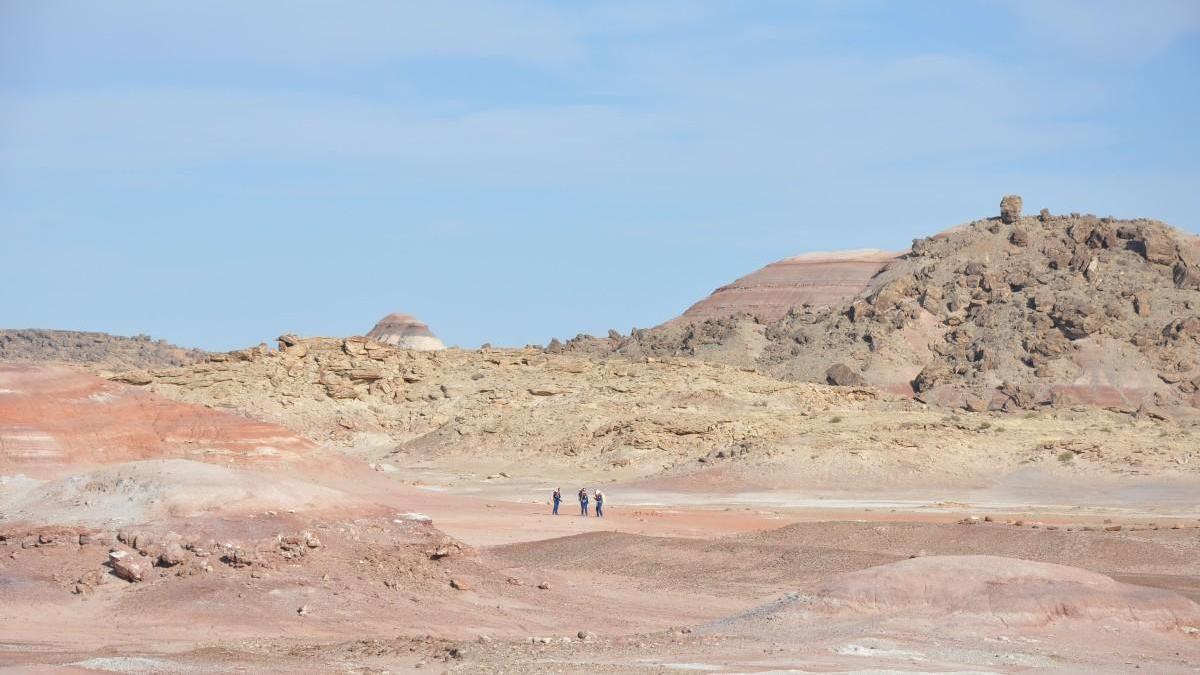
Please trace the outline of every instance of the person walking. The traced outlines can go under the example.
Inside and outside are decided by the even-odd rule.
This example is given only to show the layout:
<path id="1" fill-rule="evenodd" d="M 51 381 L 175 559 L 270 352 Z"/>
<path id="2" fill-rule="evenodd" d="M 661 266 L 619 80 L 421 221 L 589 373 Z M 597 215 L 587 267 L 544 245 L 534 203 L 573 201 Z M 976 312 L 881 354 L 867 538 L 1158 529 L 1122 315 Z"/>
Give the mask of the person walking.
<path id="1" fill-rule="evenodd" d="M 561 488 L 555 488 L 552 495 L 553 507 L 553 515 L 558 515 L 558 511 L 562 498 L 561 492 Z"/>
<path id="2" fill-rule="evenodd" d="M 581 488 L 579 492 L 579 498 L 581 510 L 581 516 L 588 516 L 588 502 L 589 500 L 586 488 Z"/>
<path id="3" fill-rule="evenodd" d="M 594 490 L 595 512 L 595 517 L 604 517 L 603 511 L 604 495 L 598 488 Z"/>

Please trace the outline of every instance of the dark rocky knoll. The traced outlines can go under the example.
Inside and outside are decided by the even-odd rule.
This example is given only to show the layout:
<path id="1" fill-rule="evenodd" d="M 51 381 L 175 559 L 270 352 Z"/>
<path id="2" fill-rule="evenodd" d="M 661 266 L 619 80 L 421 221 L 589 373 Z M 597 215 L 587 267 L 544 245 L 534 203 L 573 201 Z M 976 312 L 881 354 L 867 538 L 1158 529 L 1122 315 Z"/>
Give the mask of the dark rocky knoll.
<path id="1" fill-rule="evenodd" d="M 576 339 L 561 348 L 591 351 L 601 348 L 633 356 L 684 355 L 755 368 L 784 379 L 851 385 L 867 384 L 944 405 L 974 409 L 1025 409 L 1044 405 L 1080 403 L 1154 414 L 1171 409 L 1193 411 L 1200 403 L 1200 238 L 1151 219 L 1122 220 L 1083 214 L 1022 216 L 1020 198 L 1005 198 L 1001 216 L 978 220 L 914 242 L 910 250 L 882 266 L 860 291 L 831 304 L 810 303 L 793 306 L 779 319 L 745 313 L 681 321 L 607 340 Z"/>
<path id="2" fill-rule="evenodd" d="M 181 366 L 203 361 L 208 355 L 203 350 L 183 348 L 161 340 L 154 340 L 147 336 L 123 337 L 104 333 L 38 329 L 0 329 L 0 362 L 44 362 L 82 364 L 112 370 L 124 370 Z"/>

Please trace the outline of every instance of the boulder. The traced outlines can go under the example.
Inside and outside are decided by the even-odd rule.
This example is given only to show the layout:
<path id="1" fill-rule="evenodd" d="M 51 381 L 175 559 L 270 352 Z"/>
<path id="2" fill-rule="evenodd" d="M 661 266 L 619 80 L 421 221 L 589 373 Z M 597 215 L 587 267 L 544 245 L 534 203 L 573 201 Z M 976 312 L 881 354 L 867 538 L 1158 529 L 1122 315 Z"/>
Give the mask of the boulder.
<path id="1" fill-rule="evenodd" d="M 354 399 L 359 398 L 360 392 L 352 385 L 340 383 L 327 383 L 325 386 L 326 392 L 329 397 L 335 399 Z"/>
<path id="2" fill-rule="evenodd" d="M 138 386 L 147 385 L 153 382 L 153 377 L 147 373 L 142 371 L 129 371 L 131 372 L 118 373 L 109 377 L 112 381 L 125 383 Z"/>
<path id="3" fill-rule="evenodd" d="M 1130 246 L 1140 252 L 1146 260 L 1152 263 L 1164 265 L 1172 265 L 1178 258 L 1178 249 L 1171 236 L 1159 228 L 1147 226 L 1140 226 Z"/>
<path id="4" fill-rule="evenodd" d="M 256 562 L 256 558 L 253 553 L 248 552 L 241 548 L 235 547 L 229 547 L 221 558 L 221 560 L 231 567 L 238 568 L 242 568 L 250 566 Z"/>
<path id="5" fill-rule="evenodd" d="M 897 305 L 904 301 L 908 296 L 912 295 L 913 287 L 911 280 L 902 278 L 889 281 L 880 286 L 869 296 L 868 300 L 875 309 L 880 311 L 888 309 Z"/>
<path id="6" fill-rule="evenodd" d="M 938 363 L 928 365 L 921 370 L 912 383 L 913 390 L 917 393 L 927 392 L 939 383 L 952 376 L 952 372 L 947 365 Z"/>
<path id="7" fill-rule="evenodd" d="M 1145 317 L 1150 315 L 1152 310 L 1150 295 L 1145 291 L 1140 291 L 1135 293 L 1132 300 L 1135 313 L 1139 316 Z"/>
<path id="8" fill-rule="evenodd" d="M 841 386 L 862 386 L 866 384 L 865 380 L 859 373 L 843 363 L 838 363 L 829 367 L 826 372 L 826 380 L 830 385 Z"/>
<path id="9" fill-rule="evenodd" d="M 943 310 L 944 293 L 941 287 L 931 286 L 922 293 L 919 300 L 921 307 L 933 314 L 938 314 Z"/>
<path id="10" fill-rule="evenodd" d="M 1000 213 L 1001 221 L 1006 224 L 1011 224 L 1020 220 L 1023 203 L 1022 198 L 1018 195 L 1007 195 L 1002 198 L 1000 205 Z"/>
<path id="11" fill-rule="evenodd" d="M 158 564 L 164 567 L 170 567 L 181 564 L 186 558 L 186 552 L 183 547 L 176 543 L 171 543 L 165 547 L 158 556 Z"/>
<path id="12" fill-rule="evenodd" d="M 989 409 L 990 400 L 982 396 L 968 395 L 963 398 L 963 408 L 970 412 L 985 412 Z"/>
<path id="13" fill-rule="evenodd" d="M 1173 268 L 1173 280 L 1176 287 L 1181 289 L 1192 290 L 1200 290 L 1200 267 L 1189 264 L 1183 261 L 1178 261 Z"/>
<path id="14" fill-rule="evenodd" d="M 1200 338 L 1200 315 L 1186 318 L 1176 319 L 1169 323 L 1162 331 L 1163 338 L 1173 341 L 1185 340 L 1189 338 Z"/>
<path id="15" fill-rule="evenodd" d="M 1050 316 L 1056 326 L 1068 339 L 1075 340 L 1084 338 L 1097 332 L 1104 323 L 1104 315 L 1080 300 L 1065 299 L 1055 302 L 1050 312 Z"/>

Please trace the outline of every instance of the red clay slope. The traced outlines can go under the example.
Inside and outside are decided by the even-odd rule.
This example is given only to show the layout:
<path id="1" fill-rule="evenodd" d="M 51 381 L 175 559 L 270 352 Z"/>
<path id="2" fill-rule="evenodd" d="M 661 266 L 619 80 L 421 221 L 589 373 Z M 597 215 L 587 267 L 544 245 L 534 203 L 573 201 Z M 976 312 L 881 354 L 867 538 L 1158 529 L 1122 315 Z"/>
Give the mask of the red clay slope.
<path id="1" fill-rule="evenodd" d="M 194 405 L 178 403 L 135 388 L 62 367 L 6 364 L 0 366 L 0 469 L 17 468 L 26 473 L 47 477 L 71 469 L 147 459 L 187 459 L 213 463 L 245 465 L 270 465 L 314 461 L 322 449 L 281 427 Z"/>

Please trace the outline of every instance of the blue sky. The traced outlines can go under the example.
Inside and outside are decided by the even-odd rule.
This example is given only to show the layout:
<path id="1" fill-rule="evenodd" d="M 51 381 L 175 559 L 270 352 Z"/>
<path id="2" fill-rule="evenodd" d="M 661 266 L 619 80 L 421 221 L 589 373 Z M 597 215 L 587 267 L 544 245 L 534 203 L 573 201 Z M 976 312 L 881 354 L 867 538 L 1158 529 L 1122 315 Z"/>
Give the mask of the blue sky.
<path id="1" fill-rule="evenodd" d="M 659 324 L 720 285 L 771 261 L 806 251 L 869 247 L 903 249 L 914 238 L 996 212 L 1002 193 L 1021 193 L 1027 208 L 1157 217 L 1194 232 L 1200 229 L 1200 2 L 1184 1 L 796 2 L 203 2 L 72 2 L 8 0 L 0 12 L 0 325 L 146 333 L 189 346 L 235 349 L 285 333 L 359 335 L 390 310 L 416 313 L 451 345 L 519 344 Z"/>

